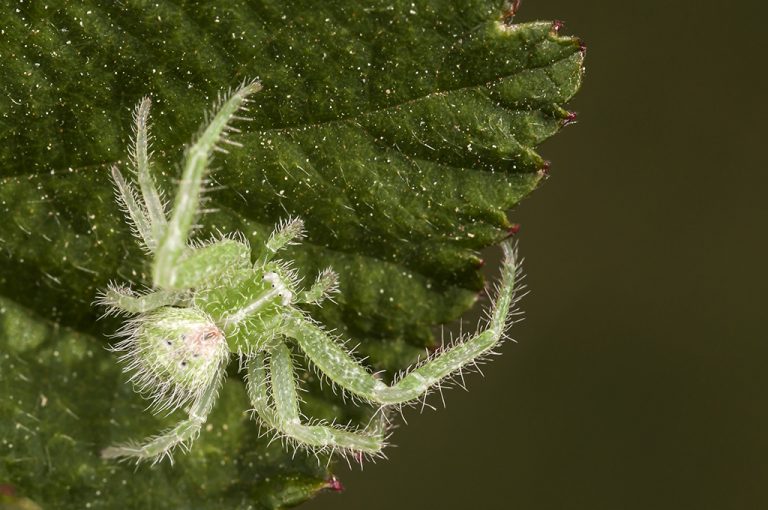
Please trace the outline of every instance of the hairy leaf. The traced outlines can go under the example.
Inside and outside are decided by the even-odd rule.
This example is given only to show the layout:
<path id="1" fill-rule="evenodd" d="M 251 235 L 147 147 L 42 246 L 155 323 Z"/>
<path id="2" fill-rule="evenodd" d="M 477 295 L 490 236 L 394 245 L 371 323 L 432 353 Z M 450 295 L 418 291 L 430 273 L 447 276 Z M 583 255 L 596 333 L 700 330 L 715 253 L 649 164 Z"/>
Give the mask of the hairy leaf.
<path id="1" fill-rule="evenodd" d="M 219 93 L 247 78 L 260 77 L 263 85 L 239 140 L 245 146 L 217 159 L 199 235 L 240 230 L 254 243 L 263 243 L 275 222 L 291 214 L 304 218 L 310 237 L 289 253 L 307 279 L 328 265 L 341 274 L 338 304 L 309 310 L 314 316 L 356 342 L 377 368 L 400 369 L 433 342 L 432 327 L 455 319 L 473 303 L 482 286 L 477 251 L 510 235 L 506 212 L 545 178 L 547 164 L 533 149 L 572 118 L 562 105 L 578 90 L 584 53 L 577 39 L 557 35 L 558 25 L 547 22 L 511 24 L 511 11 L 499 1 L 311 1 L 91 2 L 26 2 L 0 13 L 0 218 L 0 414 L 0 482 L 45 508 L 276 508 L 300 502 L 327 485 L 326 465 L 267 443 L 249 417 L 242 384 L 234 370 L 204 432 L 189 454 L 176 456 L 178 463 L 138 468 L 102 461 L 97 453 L 110 443 L 153 433 L 174 419 L 149 416 L 106 349 L 117 322 L 102 320 L 91 302 L 110 279 L 148 285 L 147 263 L 113 199 L 108 167 L 126 162 L 131 126 L 130 110 L 144 94 L 153 97 L 154 170 L 167 194 L 173 194 L 181 153 Z M 317 417 L 353 419 L 360 411 L 314 392 L 307 399 L 308 412 Z"/>

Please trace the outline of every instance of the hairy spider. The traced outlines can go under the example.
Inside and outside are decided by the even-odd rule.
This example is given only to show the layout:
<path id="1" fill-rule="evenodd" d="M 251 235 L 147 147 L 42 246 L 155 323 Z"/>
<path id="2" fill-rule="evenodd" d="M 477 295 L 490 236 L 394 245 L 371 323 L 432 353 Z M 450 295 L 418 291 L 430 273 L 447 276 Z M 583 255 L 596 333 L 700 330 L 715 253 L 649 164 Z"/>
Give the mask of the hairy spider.
<path id="1" fill-rule="evenodd" d="M 178 445 L 189 448 L 213 407 L 230 358 L 236 352 L 246 373 L 247 390 L 254 412 L 263 425 L 301 448 L 359 455 L 378 455 L 384 447 L 387 433 L 383 412 L 365 428 L 355 429 L 324 422 L 304 420 L 299 406 L 294 363 L 289 345 L 294 344 L 326 379 L 359 399 L 385 408 L 415 401 L 489 352 L 503 339 L 515 298 L 515 282 L 520 268 L 510 241 L 505 242 L 501 282 L 484 330 L 439 351 L 414 368 L 401 374 L 393 385 L 387 385 L 357 361 L 341 342 L 295 306 L 304 303 L 319 303 L 337 289 L 337 275 L 330 269 L 324 270 L 307 290 L 299 289 L 295 272 L 274 257 L 284 246 L 301 238 L 303 225 L 300 219 L 289 219 L 278 226 L 264 246 L 258 247 L 252 262 L 251 249 L 242 236 L 220 238 L 207 243 L 191 243 L 189 238 L 200 206 L 201 191 L 212 154 L 221 142 L 240 145 L 227 137 L 240 131 L 229 125 L 261 85 L 254 80 L 220 101 L 209 123 L 185 152 L 182 175 L 169 215 L 151 174 L 148 153 L 148 121 L 150 100 L 145 97 L 135 109 L 135 138 L 131 153 L 139 194 L 114 165 L 111 171 L 118 198 L 137 236 L 152 258 L 152 290 L 140 295 L 126 286 L 111 284 L 98 299 L 111 312 L 133 315 L 119 332 L 123 338 L 114 346 L 137 391 L 152 401 L 153 411 L 185 409 L 189 416 L 174 427 L 140 443 L 112 446 L 102 450 L 102 457 L 159 461 Z"/>

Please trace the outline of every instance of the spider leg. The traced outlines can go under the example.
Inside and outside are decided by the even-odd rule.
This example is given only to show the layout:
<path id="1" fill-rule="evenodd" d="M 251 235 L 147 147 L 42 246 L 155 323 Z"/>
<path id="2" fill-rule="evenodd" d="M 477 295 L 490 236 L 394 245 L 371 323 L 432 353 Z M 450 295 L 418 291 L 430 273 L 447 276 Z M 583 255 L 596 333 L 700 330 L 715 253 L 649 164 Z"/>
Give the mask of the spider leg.
<path id="1" fill-rule="evenodd" d="M 104 306 L 108 309 L 107 313 L 116 312 L 123 312 L 131 314 L 137 314 L 144 313 L 165 306 L 173 304 L 177 301 L 178 295 L 177 293 L 165 291 L 158 291 L 143 295 L 138 295 L 128 288 L 121 286 L 110 285 L 98 298 L 97 304 Z"/>
<path id="2" fill-rule="evenodd" d="M 266 365 L 264 353 L 259 353 L 251 357 L 248 362 L 248 394 L 255 411 L 264 424 L 300 445 L 319 450 L 336 450 L 377 455 L 385 445 L 385 428 L 383 418 L 372 426 L 362 431 L 354 431 L 323 424 L 305 424 L 301 422 L 295 379 L 295 370 L 288 347 L 281 341 L 271 352 L 268 369 Z M 268 386 L 271 379 L 273 406 L 269 402 Z"/>
<path id="3" fill-rule="evenodd" d="M 132 184 L 126 181 L 116 166 L 111 167 L 112 176 L 116 186 L 118 201 L 122 204 L 130 223 L 134 226 L 135 232 L 150 252 L 154 252 L 164 231 L 167 220 L 162 202 L 149 171 L 148 144 L 149 146 L 148 123 L 149 108 L 151 103 L 149 99 L 145 97 L 139 104 L 134 112 L 134 142 L 131 157 L 135 167 L 135 171 L 141 192 L 140 198 Z"/>
<path id="4" fill-rule="evenodd" d="M 131 156 L 134 164 L 138 183 L 144 202 L 151 230 L 154 247 L 163 236 L 167 222 L 165 207 L 149 170 L 150 163 L 148 152 L 150 141 L 148 120 L 151 101 L 148 97 L 144 97 L 137 106 L 134 112 L 134 142 Z"/>
<path id="5" fill-rule="evenodd" d="M 368 401 L 384 405 L 395 405 L 410 402 L 422 396 L 446 378 L 457 373 L 468 364 L 472 364 L 490 352 L 504 337 L 505 330 L 515 301 L 520 268 L 513 245 L 508 242 L 502 245 L 505 253 L 502 269 L 502 278 L 486 329 L 467 339 L 448 348 L 411 371 L 396 383 L 390 386 L 377 379 L 326 332 L 302 316 L 296 316 L 287 326 L 283 333 L 296 339 L 300 347 L 314 364 L 335 383 Z"/>
<path id="6" fill-rule="evenodd" d="M 266 260 L 270 260 L 276 253 L 291 244 L 295 244 L 294 241 L 304 237 L 304 222 L 299 218 L 288 218 L 287 220 L 280 222 L 270 236 L 265 245 L 265 256 Z"/>
<path id="7" fill-rule="evenodd" d="M 102 450 L 101 455 L 102 459 L 136 459 L 137 463 L 143 460 L 152 460 L 153 464 L 168 456 L 172 461 L 171 452 L 174 446 L 193 441 L 197 437 L 204 422 L 205 418 L 191 417 L 181 422 L 174 427 L 156 436 L 147 439 L 145 444 L 136 444 L 132 443 L 108 447 Z"/>
<path id="8" fill-rule="evenodd" d="M 134 187 L 124 179 L 124 178 L 115 164 L 111 169 L 112 178 L 115 183 L 117 199 L 119 203 L 123 208 L 129 223 L 133 227 L 134 233 L 150 251 L 154 251 L 156 245 L 155 240 L 152 235 L 152 227 L 145 208 L 138 198 Z"/>
<path id="9" fill-rule="evenodd" d="M 222 103 L 200 136 L 186 151 L 182 174 L 170 219 L 164 234 L 158 245 L 153 270 L 153 285 L 163 288 L 180 288 L 177 279 L 179 271 L 178 262 L 187 250 L 187 243 L 195 218 L 198 213 L 202 189 L 210 158 L 214 150 L 224 150 L 217 147 L 220 142 L 237 143 L 227 140 L 228 125 L 247 101 L 247 97 L 261 89 L 261 85 L 254 81 L 244 85 Z"/>
<path id="10" fill-rule="evenodd" d="M 128 444 L 112 446 L 102 450 L 101 457 L 105 459 L 119 458 L 124 459 L 135 459 L 137 463 L 143 460 L 151 460 L 154 464 L 167 456 L 172 462 L 171 451 L 176 445 L 187 446 L 196 439 L 216 400 L 219 388 L 226 373 L 223 364 L 217 375 L 211 379 L 210 383 L 205 389 L 198 399 L 193 402 L 189 410 L 189 418 L 156 436 L 148 438 L 144 444 Z"/>
<path id="11" fill-rule="evenodd" d="M 338 276 L 331 268 L 327 268 L 320 273 L 312 286 L 307 290 L 300 293 L 297 297 L 296 302 L 301 303 L 318 304 L 338 291 Z"/>

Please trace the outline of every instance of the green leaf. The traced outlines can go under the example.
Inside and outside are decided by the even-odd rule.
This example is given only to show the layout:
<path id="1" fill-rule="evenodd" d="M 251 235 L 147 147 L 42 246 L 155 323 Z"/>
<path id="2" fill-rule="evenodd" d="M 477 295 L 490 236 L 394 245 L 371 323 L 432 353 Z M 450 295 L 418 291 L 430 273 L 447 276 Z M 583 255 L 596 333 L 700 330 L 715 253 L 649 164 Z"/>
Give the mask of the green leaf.
<path id="1" fill-rule="evenodd" d="M 477 251 L 510 235 L 506 213 L 545 178 L 546 163 L 533 149 L 571 118 L 563 106 L 581 85 L 583 52 L 578 39 L 560 36 L 551 22 L 510 25 L 499 1 L 357 2 L 206 2 L 178 4 L 161 0 L 154 2 L 29 2 L 0 13 L 0 140 L 0 386 L 5 396 L 0 401 L 0 481 L 45 508 L 276 508 L 300 502 L 327 485 L 326 466 L 259 437 L 257 424 L 249 420 L 242 382 L 234 368 L 206 429 L 189 454 L 176 456 L 177 464 L 135 468 L 101 460 L 97 452 L 111 443 L 154 433 L 174 419 L 149 416 L 105 347 L 119 322 L 102 320 L 91 302 L 110 279 L 147 285 L 147 260 L 133 239 L 112 196 L 108 166 L 126 161 L 131 125 L 130 110 L 144 94 L 153 96 L 154 169 L 164 189 L 172 193 L 182 152 L 219 92 L 258 75 L 263 84 L 240 141 L 245 147 L 215 161 L 210 202 L 200 233 L 243 231 L 253 244 L 263 243 L 275 222 L 291 214 L 304 218 L 310 237 L 289 254 L 308 279 L 328 265 L 341 274 L 338 304 L 310 310 L 314 316 L 356 342 L 377 368 L 400 369 L 433 342 L 432 327 L 455 319 L 473 303 L 482 286 Z M 308 375 L 307 414 L 353 420 L 362 413 L 322 394 Z"/>

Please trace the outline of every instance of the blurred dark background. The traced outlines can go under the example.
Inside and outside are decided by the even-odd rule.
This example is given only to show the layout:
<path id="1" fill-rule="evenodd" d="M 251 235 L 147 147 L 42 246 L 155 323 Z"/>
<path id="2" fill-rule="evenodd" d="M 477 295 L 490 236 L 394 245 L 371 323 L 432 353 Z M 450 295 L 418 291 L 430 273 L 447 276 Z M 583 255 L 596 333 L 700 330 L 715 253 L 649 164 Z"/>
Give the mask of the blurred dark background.
<path id="1" fill-rule="evenodd" d="M 551 179 L 510 215 L 523 226 L 519 236 L 532 294 L 523 301 L 527 319 L 512 330 L 519 343 L 505 343 L 502 356 L 469 380 L 470 393 L 454 390 L 446 394 L 446 410 L 405 413 L 409 423 L 396 431 L 388 460 L 351 470 L 340 466 L 337 473 L 347 489 L 343 495 L 323 495 L 301 507 L 309 510 L 378 509 L 755 509 L 768 508 L 768 331 L 765 225 L 768 209 L 766 66 L 768 5 L 762 2 L 662 1 L 630 2 L 525 0 L 515 20 L 560 19 L 567 23 L 563 33 L 580 35 L 588 45 L 586 83 L 570 108 L 579 112 L 579 120 L 540 148 L 552 162 Z M 498 253 L 489 254 L 488 275 L 494 275 Z"/>

